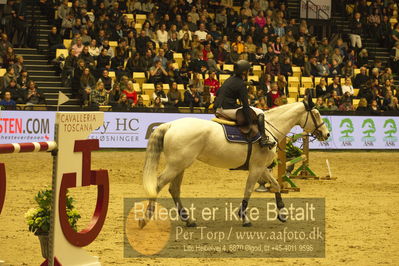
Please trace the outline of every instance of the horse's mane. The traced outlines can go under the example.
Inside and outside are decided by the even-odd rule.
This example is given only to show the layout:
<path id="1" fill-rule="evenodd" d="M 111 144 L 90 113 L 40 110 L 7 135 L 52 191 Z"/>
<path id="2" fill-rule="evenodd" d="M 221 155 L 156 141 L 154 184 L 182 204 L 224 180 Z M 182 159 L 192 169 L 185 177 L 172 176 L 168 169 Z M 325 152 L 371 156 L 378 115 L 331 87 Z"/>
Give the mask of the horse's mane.
<path id="1" fill-rule="evenodd" d="M 279 112 L 283 110 L 288 109 L 299 103 L 304 104 L 301 102 L 294 102 L 296 103 L 287 104 L 283 105 L 270 109 L 266 111 L 265 112 L 266 116 L 268 114 L 273 114 L 275 112 Z"/>

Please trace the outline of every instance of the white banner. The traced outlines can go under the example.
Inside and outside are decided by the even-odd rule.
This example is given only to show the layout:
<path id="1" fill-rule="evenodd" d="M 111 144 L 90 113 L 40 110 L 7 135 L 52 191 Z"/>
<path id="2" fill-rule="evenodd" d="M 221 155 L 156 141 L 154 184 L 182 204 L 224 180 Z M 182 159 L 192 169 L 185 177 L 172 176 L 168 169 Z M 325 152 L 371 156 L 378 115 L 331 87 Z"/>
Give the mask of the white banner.
<path id="1" fill-rule="evenodd" d="M 55 116 L 55 112 L 47 112 L 45 111 L 41 112 L 7 111 L 0 111 L 0 144 L 11 143 L 37 142 L 46 141 L 50 141 L 54 140 L 54 132 Z"/>
<path id="2" fill-rule="evenodd" d="M 301 0 L 300 13 L 300 17 L 306 19 L 322 19 L 326 20 L 331 18 L 331 0 L 313 0 L 309 1 L 305 0 Z"/>
<path id="3" fill-rule="evenodd" d="M 314 141 L 310 143 L 310 149 L 399 149 L 399 117 L 375 116 L 371 117 L 367 116 L 322 116 L 329 129 L 331 136 L 328 140 L 324 142 Z M 104 116 L 104 123 L 89 137 L 99 139 L 101 148 L 146 148 L 147 143 L 149 136 L 154 129 L 162 123 L 185 117 L 194 117 L 202 119 L 210 119 L 214 116 L 210 114 L 168 113 L 122 113 L 106 112 Z M 39 141 L 48 141 L 53 140 L 54 134 L 55 112 L 35 112 L 13 111 L 2 111 L 0 114 L 0 144 L 16 142 L 17 143 Z M 293 134 L 301 132 L 301 128 L 297 127 L 292 130 Z"/>

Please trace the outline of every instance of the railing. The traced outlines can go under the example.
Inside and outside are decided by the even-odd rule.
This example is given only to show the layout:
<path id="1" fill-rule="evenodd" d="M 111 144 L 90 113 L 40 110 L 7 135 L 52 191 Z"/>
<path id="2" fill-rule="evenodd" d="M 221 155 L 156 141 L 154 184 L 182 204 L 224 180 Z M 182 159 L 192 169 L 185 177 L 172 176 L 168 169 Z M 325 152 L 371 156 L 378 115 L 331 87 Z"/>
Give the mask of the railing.
<path id="1" fill-rule="evenodd" d="M 303 0 L 302 3 L 305 3 L 306 9 L 306 19 L 310 18 L 309 17 L 309 8 L 310 8 L 315 11 L 316 17 L 315 19 L 326 19 L 324 20 L 330 19 L 330 15 L 325 11 L 318 6 L 320 5 L 316 5 L 313 1 L 309 0 Z M 322 14 L 323 16 L 320 15 Z"/>

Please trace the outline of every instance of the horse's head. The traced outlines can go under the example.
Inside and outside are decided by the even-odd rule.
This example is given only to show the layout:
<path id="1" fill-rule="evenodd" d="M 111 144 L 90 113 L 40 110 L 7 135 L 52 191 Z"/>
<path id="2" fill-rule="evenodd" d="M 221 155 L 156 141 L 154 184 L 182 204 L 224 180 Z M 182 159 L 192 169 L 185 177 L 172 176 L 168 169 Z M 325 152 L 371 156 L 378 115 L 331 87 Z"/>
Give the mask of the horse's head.
<path id="1" fill-rule="evenodd" d="M 320 141 L 324 141 L 328 139 L 330 135 L 330 133 L 327 127 L 323 121 L 320 114 L 318 110 L 314 108 L 315 104 L 313 103 L 312 98 L 310 94 L 308 94 L 308 95 L 303 102 L 304 106 L 305 106 L 306 114 L 301 118 L 300 125 L 302 127 L 305 132 L 309 133 L 313 136 L 318 140 Z"/>

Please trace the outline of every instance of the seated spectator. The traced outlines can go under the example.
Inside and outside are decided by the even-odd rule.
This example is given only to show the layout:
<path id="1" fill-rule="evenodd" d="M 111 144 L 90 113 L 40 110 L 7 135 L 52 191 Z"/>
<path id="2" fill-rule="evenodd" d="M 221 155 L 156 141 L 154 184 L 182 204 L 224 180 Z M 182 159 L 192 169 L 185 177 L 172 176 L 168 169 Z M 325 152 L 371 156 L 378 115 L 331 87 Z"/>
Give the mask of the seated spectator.
<path id="1" fill-rule="evenodd" d="M 179 69 L 176 67 L 175 66 L 172 61 L 168 61 L 167 64 L 166 71 L 168 75 L 167 74 L 167 79 L 168 83 L 170 83 L 175 82 L 180 84 L 183 83 L 182 79 L 179 72 Z"/>
<path id="2" fill-rule="evenodd" d="M 338 95 L 336 91 L 334 91 L 336 90 L 332 91 L 329 99 L 335 100 L 334 101 L 335 105 L 338 107 L 340 105 L 340 101 L 341 97 L 339 96 Z"/>
<path id="3" fill-rule="evenodd" d="M 335 59 L 334 60 L 333 58 L 332 63 L 329 70 L 330 74 L 330 77 L 341 76 L 342 71 L 341 68 L 341 67 Z"/>
<path id="4" fill-rule="evenodd" d="M 335 48 L 334 50 L 334 54 L 332 56 L 332 60 L 335 60 L 339 66 L 340 65 L 343 63 L 343 59 L 344 59 L 341 53 L 341 50 L 339 48 Z"/>
<path id="5" fill-rule="evenodd" d="M 185 91 L 184 96 L 184 105 L 188 107 L 200 107 L 201 105 L 201 98 L 200 94 L 195 86 L 191 85 L 189 85 L 189 88 Z"/>
<path id="6" fill-rule="evenodd" d="M 104 87 L 104 83 L 100 81 L 95 85 L 95 89 L 92 89 L 90 95 L 90 106 L 96 107 L 106 105 L 108 105 L 108 96 L 106 91 Z"/>
<path id="7" fill-rule="evenodd" d="M 360 88 L 364 85 L 365 85 L 369 78 L 366 73 L 367 69 L 365 67 L 361 67 L 360 69 L 360 73 L 356 75 L 356 76 L 354 80 L 354 87 L 356 88 Z"/>
<path id="8" fill-rule="evenodd" d="M 388 106 L 388 110 L 390 111 L 394 111 L 399 112 L 399 104 L 398 99 L 397 97 L 393 97 L 392 99 L 392 103 L 389 105 Z"/>
<path id="9" fill-rule="evenodd" d="M 160 97 L 156 97 L 154 100 L 154 101 L 151 107 L 154 108 L 164 108 L 164 104 L 163 104 L 161 99 Z"/>
<path id="10" fill-rule="evenodd" d="M 17 83 L 20 87 L 21 89 L 26 90 L 27 88 L 28 83 L 30 80 L 29 75 L 28 77 L 28 72 L 24 69 L 23 69 L 20 74 L 20 75 L 17 79 Z"/>
<path id="11" fill-rule="evenodd" d="M 340 80 L 339 77 L 334 77 L 333 79 L 333 83 L 328 86 L 328 91 L 330 94 L 334 91 L 336 92 L 338 96 L 342 96 L 343 95 L 342 90 L 342 88 L 340 84 Z"/>
<path id="12" fill-rule="evenodd" d="M 15 79 L 18 77 L 15 74 L 15 69 L 12 67 L 8 67 L 7 72 L 4 74 L 3 79 L 3 88 L 9 87 L 8 86 L 11 80 Z"/>
<path id="13" fill-rule="evenodd" d="M 102 47 L 100 55 L 97 58 L 97 66 L 96 64 L 97 72 L 98 70 L 101 74 L 101 70 L 102 71 L 105 69 L 109 70 L 111 67 L 111 56 L 108 55 L 108 53 L 107 49 L 103 48 Z"/>
<path id="14" fill-rule="evenodd" d="M 189 86 L 195 87 L 200 94 L 202 94 L 204 90 L 204 80 L 200 78 L 201 76 L 201 74 L 195 73 L 194 72 L 193 77 L 189 82 Z"/>
<path id="15" fill-rule="evenodd" d="M 113 87 L 109 94 L 109 102 L 112 106 L 118 103 L 121 97 L 121 95 L 125 95 L 126 96 L 125 94 L 122 94 L 119 83 L 114 83 Z"/>
<path id="16" fill-rule="evenodd" d="M 13 65 L 17 61 L 15 52 L 14 51 L 13 47 L 9 46 L 8 45 L 6 52 L 3 56 L 3 68 L 8 68 Z"/>
<path id="17" fill-rule="evenodd" d="M 78 57 L 78 59 L 80 59 L 84 61 L 85 63 L 85 67 L 87 67 L 91 69 L 89 70 L 94 70 L 95 65 L 95 61 L 94 57 L 90 55 L 89 51 L 89 47 L 85 45 L 82 51 Z"/>
<path id="18" fill-rule="evenodd" d="M 255 106 L 257 107 L 255 108 L 258 108 L 262 110 L 266 110 L 265 111 L 269 109 L 269 106 L 267 105 L 265 97 L 260 97 L 257 102 Z M 277 99 L 276 100 L 277 102 Z"/>
<path id="19" fill-rule="evenodd" d="M 133 83 L 132 81 L 128 81 L 127 86 L 122 92 L 123 95 L 124 93 L 127 97 L 128 102 L 132 105 L 135 105 L 137 102 L 137 93 L 134 89 Z"/>
<path id="20" fill-rule="evenodd" d="M 0 107 L 4 107 L 2 108 L 0 108 L 1 109 L 11 110 L 15 110 L 16 108 L 16 103 L 12 98 L 11 92 L 10 91 L 6 91 L 2 100 L 0 100 Z"/>
<path id="21" fill-rule="evenodd" d="M 318 97 L 316 101 L 315 108 L 320 111 L 326 110 L 328 108 L 325 106 L 324 99 L 322 97 Z"/>
<path id="22" fill-rule="evenodd" d="M 116 103 L 112 104 L 112 111 L 120 112 L 129 111 L 131 106 L 131 104 L 128 100 L 126 94 L 122 94 L 121 96 Z"/>
<path id="23" fill-rule="evenodd" d="M 338 108 L 335 103 L 334 99 L 330 98 L 331 99 L 328 99 L 326 108 L 324 109 L 327 111 L 337 111 L 338 109 Z"/>
<path id="24" fill-rule="evenodd" d="M 363 111 L 361 112 L 369 111 L 368 103 L 367 102 L 366 98 L 361 98 L 358 104 L 358 108 L 357 106 L 356 111 Z"/>
<path id="25" fill-rule="evenodd" d="M 392 69 L 388 67 L 386 68 L 385 68 L 384 72 L 381 76 L 380 74 L 379 80 L 381 84 L 385 84 L 385 83 L 388 79 L 391 82 L 393 82 L 394 78 L 392 73 Z"/>
<path id="26" fill-rule="evenodd" d="M 48 36 L 48 40 L 49 48 L 51 54 L 51 58 L 55 58 L 56 50 L 59 49 L 65 49 L 65 45 L 64 47 L 62 36 L 59 34 L 56 26 L 51 27 L 51 31 Z"/>
<path id="27" fill-rule="evenodd" d="M 183 106 L 182 105 L 182 96 L 180 92 L 177 88 L 177 83 L 175 82 L 173 82 L 170 87 L 170 89 L 168 93 L 167 92 L 168 104 L 175 107 Z"/>
<path id="28" fill-rule="evenodd" d="M 102 74 L 97 82 L 102 82 L 105 90 L 108 92 L 110 92 L 113 87 L 113 85 L 114 83 L 112 78 L 108 76 L 110 75 L 109 74 L 108 70 L 104 69 L 102 72 Z"/>
<path id="29" fill-rule="evenodd" d="M 80 93 L 82 98 L 81 98 L 86 106 L 90 104 L 89 97 L 91 93 L 92 90 L 94 90 L 96 84 L 94 76 L 90 73 L 90 69 L 84 66 L 83 71 L 80 77 L 80 86 L 79 93 Z"/>
<path id="30" fill-rule="evenodd" d="M 346 78 L 345 80 L 345 84 L 341 86 L 342 93 L 344 96 L 347 92 L 352 98 L 354 95 L 354 90 L 352 85 L 351 78 Z"/>
<path id="31" fill-rule="evenodd" d="M 352 101 L 351 96 L 348 91 L 347 92 L 346 91 L 341 99 L 341 103 L 338 109 L 340 110 L 338 111 L 354 111 L 355 109 L 353 105 L 352 106 Z"/>
<path id="32" fill-rule="evenodd" d="M 274 56 L 272 60 L 272 61 L 267 64 L 265 73 L 266 73 L 272 76 L 272 80 L 274 77 L 274 76 L 278 76 L 280 73 L 280 67 L 279 60 L 278 56 Z"/>
<path id="33" fill-rule="evenodd" d="M 273 108 L 279 106 L 276 103 L 276 99 L 280 98 L 282 96 L 279 90 L 278 89 L 277 83 L 273 82 L 271 85 L 271 91 L 267 93 L 267 104 L 269 108 Z"/>
<path id="34" fill-rule="evenodd" d="M 323 77 L 328 77 L 330 74 L 329 70 L 329 66 L 326 58 L 323 58 L 321 62 L 318 64 L 317 65 L 317 75 Z"/>
<path id="35" fill-rule="evenodd" d="M 209 72 L 209 76 L 204 82 L 204 86 L 208 86 L 209 87 L 209 91 L 212 96 L 215 96 L 217 92 L 217 91 L 220 87 L 220 83 L 219 82 L 216 78 L 216 76 L 215 72 Z"/>
<path id="36" fill-rule="evenodd" d="M 38 89 L 34 81 L 30 81 L 28 84 L 28 88 L 26 92 L 25 99 L 25 104 L 28 105 L 42 104 L 46 104 L 46 101 L 44 95 Z"/>
<path id="37" fill-rule="evenodd" d="M 329 91 L 327 87 L 326 79 L 325 78 L 321 78 L 319 83 L 320 84 L 316 85 L 316 97 L 321 98 L 319 97 L 323 98 L 328 97 Z"/>
<path id="38" fill-rule="evenodd" d="M 20 75 L 21 71 L 25 69 L 24 63 L 24 59 L 23 56 L 18 55 L 17 57 L 16 55 L 16 62 L 11 66 L 13 67 L 15 71 L 15 74 L 18 78 Z"/>
<path id="39" fill-rule="evenodd" d="M 89 48 L 89 53 L 95 60 L 100 55 L 100 51 L 97 45 L 97 43 L 96 39 L 92 39 L 90 42 L 89 46 L 88 50 Z"/>
<path id="40" fill-rule="evenodd" d="M 85 46 L 83 45 L 82 40 L 83 39 L 79 38 L 76 40 L 76 44 L 75 44 L 70 48 L 73 50 L 74 50 L 76 58 L 77 57 L 79 57 L 83 50 Z"/>
<path id="41" fill-rule="evenodd" d="M 168 74 L 162 65 L 161 61 L 157 60 L 158 61 L 155 61 L 153 66 L 151 67 L 149 72 L 150 74 L 149 81 L 152 83 L 156 84 L 160 82 L 164 82 L 165 81 Z"/>
<path id="42" fill-rule="evenodd" d="M 152 98 L 155 102 L 155 98 L 157 98 L 157 97 L 161 99 L 162 103 L 168 103 L 168 98 L 164 90 L 163 89 L 163 84 L 161 83 L 157 83 L 155 87 L 155 89 L 152 96 Z"/>
<path id="43" fill-rule="evenodd" d="M 367 67 L 368 65 L 369 56 L 368 55 L 368 51 L 366 49 L 362 49 L 358 55 L 357 63 L 357 67 Z"/>
<path id="44" fill-rule="evenodd" d="M 140 95 L 139 94 L 137 104 L 132 107 L 137 108 L 144 108 L 148 107 L 144 104 L 144 100 L 142 96 Z"/>
<path id="45" fill-rule="evenodd" d="M 284 60 L 284 63 L 280 65 L 280 74 L 286 77 L 287 80 L 288 78 L 288 76 L 292 76 L 293 72 L 292 68 L 291 59 L 288 57 L 287 56 Z"/>
<path id="46" fill-rule="evenodd" d="M 293 65 L 300 67 L 303 69 L 305 63 L 305 59 L 304 54 L 301 48 L 300 49 L 299 47 L 295 49 L 295 54 L 294 52 L 292 61 Z"/>
<path id="47" fill-rule="evenodd" d="M 280 74 L 277 78 L 277 86 L 279 91 L 282 96 L 284 95 L 288 95 L 288 89 L 287 82 L 285 76 L 281 75 Z"/>
<path id="48" fill-rule="evenodd" d="M 12 79 L 7 87 L 3 88 L 1 93 L 3 97 L 8 91 L 12 96 L 12 100 L 19 104 L 21 104 L 25 103 L 25 95 L 27 90 L 27 86 L 25 89 L 21 89 L 21 88 L 17 83 L 15 79 Z"/>
<path id="49" fill-rule="evenodd" d="M 381 112 L 381 110 L 378 104 L 377 100 L 373 99 L 370 104 L 369 109 L 369 110 L 371 113 L 372 114 L 380 114 Z"/>
<path id="50" fill-rule="evenodd" d="M 72 30 L 73 25 L 75 25 L 75 19 L 73 14 L 72 12 L 67 15 L 67 16 L 63 18 L 61 28 L 61 35 L 63 35 L 64 39 L 69 39 L 71 38 Z"/>
<path id="51" fill-rule="evenodd" d="M 114 56 L 114 52 L 113 48 L 109 45 L 109 41 L 108 39 L 104 39 L 102 42 L 102 44 L 99 48 L 100 52 L 101 51 L 104 49 L 108 50 L 107 51 L 107 55 L 111 57 L 112 59 Z"/>

